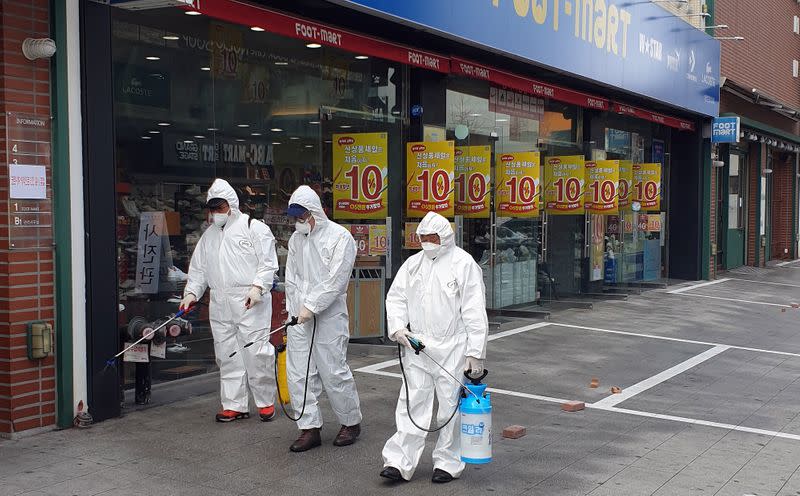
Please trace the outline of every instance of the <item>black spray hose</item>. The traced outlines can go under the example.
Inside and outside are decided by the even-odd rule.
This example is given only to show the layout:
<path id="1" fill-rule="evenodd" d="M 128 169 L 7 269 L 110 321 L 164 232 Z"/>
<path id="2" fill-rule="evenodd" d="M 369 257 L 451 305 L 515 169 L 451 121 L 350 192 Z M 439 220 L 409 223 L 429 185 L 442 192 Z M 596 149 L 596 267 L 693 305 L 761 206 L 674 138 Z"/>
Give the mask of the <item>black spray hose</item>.
<path id="1" fill-rule="evenodd" d="M 313 326 L 311 339 L 309 347 L 304 387 L 303 402 L 302 408 L 299 416 L 295 418 L 288 413 L 280 399 L 280 385 L 278 379 L 278 352 L 275 353 L 274 367 L 276 386 L 278 393 L 278 401 L 285 416 L 295 422 L 299 421 L 303 416 L 305 411 L 307 399 L 308 385 L 310 370 L 310 365 L 315 337 L 316 329 L 316 315 L 313 318 Z M 288 353 L 288 348 L 286 352 Z"/>
<path id="2" fill-rule="evenodd" d="M 405 390 L 405 400 L 409 419 L 416 428 L 428 433 L 434 433 L 444 428 L 452 421 L 459 409 L 460 403 L 458 401 L 452 413 L 446 422 L 442 425 L 431 429 L 420 426 L 412 417 L 409 398 L 408 382 L 406 376 L 402 357 L 403 351 L 402 347 L 398 342 L 398 353 L 399 363 L 403 378 L 403 382 Z M 418 356 L 422 349 L 421 347 L 415 348 L 415 352 Z"/>

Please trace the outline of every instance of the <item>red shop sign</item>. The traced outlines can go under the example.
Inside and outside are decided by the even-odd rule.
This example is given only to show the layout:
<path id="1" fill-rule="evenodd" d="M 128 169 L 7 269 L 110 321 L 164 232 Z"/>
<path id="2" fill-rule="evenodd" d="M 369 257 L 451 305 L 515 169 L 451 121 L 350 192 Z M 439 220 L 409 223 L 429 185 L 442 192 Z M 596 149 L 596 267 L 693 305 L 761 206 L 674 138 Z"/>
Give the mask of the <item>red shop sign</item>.
<path id="1" fill-rule="evenodd" d="M 451 59 L 451 69 L 452 73 L 476 79 L 486 80 L 499 85 L 543 98 L 547 98 L 588 108 L 605 111 L 609 109 L 609 101 L 606 99 L 568 89 L 501 71 L 460 59 L 455 58 Z"/>
<path id="2" fill-rule="evenodd" d="M 613 103 L 613 111 L 620 114 L 632 116 L 682 130 L 690 131 L 694 131 L 695 127 L 692 122 L 641 109 L 628 105 L 617 103 Z"/>
<path id="3" fill-rule="evenodd" d="M 272 33 L 338 48 L 356 53 L 385 59 L 444 73 L 449 73 L 449 58 L 427 52 L 406 47 L 339 29 L 335 27 L 290 16 L 235 0 L 204 0 L 195 9 L 189 8 L 185 10 L 195 10 L 214 18 L 246 26 L 256 26 Z"/>

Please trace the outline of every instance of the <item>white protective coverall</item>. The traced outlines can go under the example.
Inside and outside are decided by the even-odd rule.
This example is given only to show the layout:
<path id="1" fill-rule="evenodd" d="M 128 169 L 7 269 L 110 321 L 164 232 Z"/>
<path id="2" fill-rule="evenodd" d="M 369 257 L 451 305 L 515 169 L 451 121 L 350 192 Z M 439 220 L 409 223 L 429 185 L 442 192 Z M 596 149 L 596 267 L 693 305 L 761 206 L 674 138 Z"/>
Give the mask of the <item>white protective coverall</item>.
<path id="1" fill-rule="evenodd" d="M 409 257 L 400 268 L 386 297 L 386 312 L 389 329 L 392 334 L 410 324 L 410 331 L 424 343 L 426 352 L 457 378 L 463 377 L 466 356 L 484 359 L 488 334 L 488 320 L 485 308 L 485 292 L 481 268 L 469 254 L 454 244 L 454 232 L 446 218 L 430 211 L 417 227 L 417 234 L 439 234 L 441 246 L 438 256 L 433 260 L 422 252 Z M 416 423 L 423 427 L 429 427 L 433 412 L 434 390 L 439 404 L 436 420 L 437 427 L 447 421 L 459 401 L 460 389 L 428 356 L 405 353 L 403 361 L 408 385 L 411 414 Z M 397 468 L 405 480 L 411 480 L 424 449 L 427 433 L 414 426 L 410 420 L 406 404 L 406 389 L 402 386 L 396 408 L 397 432 L 387 441 L 382 453 L 384 466 Z M 434 468 L 443 470 L 458 478 L 466 465 L 461 461 L 459 417 L 457 413 L 450 424 L 441 430 L 433 453 Z"/>
<path id="2" fill-rule="evenodd" d="M 348 230 L 327 218 L 318 195 L 310 187 L 302 185 L 292 195 L 288 204 L 298 204 L 309 210 L 313 216 L 315 224 L 308 236 L 295 231 L 289 240 L 285 279 L 287 309 L 292 316 L 297 316 L 304 305 L 316 317 L 316 332 L 310 367 L 305 413 L 298 422 L 299 429 L 321 428 L 323 421 L 317 401 L 324 387 L 332 407 L 341 424 L 348 427 L 359 424 L 362 418 L 359 399 L 352 373 L 346 361 L 347 346 L 349 339 L 349 318 L 346 300 L 346 294 L 356 256 L 355 241 Z M 302 407 L 309 348 L 315 319 L 287 329 L 287 376 L 292 406 L 298 415 Z"/>
<path id="3" fill-rule="evenodd" d="M 274 347 L 265 339 L 250 347 L 241 349 L 244 344 L 265 336 L 271 324 L 272 310 L 270 290 L 275 272 L 279 269 L 273 233 L 263 222 L 254 220 L 248 224 L 249 216 L 239 211 L 239 201 L 235 191 L 225 180 L 216 179 L 208 191 L 207 199 L 221 198 L 227 201 L 231 210 L 230 216 L 222 229 L 212 224 L 203 233 L 192 256 L 184 295 L 192 293 L 199 300 L 207 289 L 211 289 L 209 316 L 214 341 L 216 360 L 220 370 L 222 409 L 248 413 L 248 383 L 258 408 L 273 405 L 276 391 L 274 372 Z M 248 309 L 244 308 L 248 292 L 253 285 L 263 288 L 262 301 Z M 235 356 L 229 357 L 231 353 L 238 350 Z"/>

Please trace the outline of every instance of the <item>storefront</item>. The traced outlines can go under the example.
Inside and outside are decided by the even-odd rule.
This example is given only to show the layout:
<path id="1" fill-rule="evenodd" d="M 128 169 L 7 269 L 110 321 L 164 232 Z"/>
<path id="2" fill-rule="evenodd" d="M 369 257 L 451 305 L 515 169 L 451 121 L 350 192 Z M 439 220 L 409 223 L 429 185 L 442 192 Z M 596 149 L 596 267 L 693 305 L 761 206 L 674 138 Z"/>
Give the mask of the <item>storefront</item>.
<path id="1" fill-rule="evenodd" d="M 278 1 L 281 11 L 234 0 L 202 0 L 191 7 L 136 10 L 89 4 L 85 17 L 85 71 L 89 253 L 94 253 L 89 271 L 90 396 L 96 419 L 118 415 L 120 390 L 132 387 L 136 368 L 127 363 L 119 376 L 103 372 L 105 356 L 175 310 L 193 247 L 208 224 L 204 195 L 214 177 L 224 177 L 237 189 L 244 211 L 268 223 L 276 237 L 281 268 L 292 226 L 284 214 L 289 195 L 299 185 L 308 184 L 318 192 L 330 217 L 351 230 L 359 249 L 348 296 L 352 338 L 378 343 L 386 334 L 382 300 L 400 263 L 420 247 L 413 230 L 426 211 L 435 210 L 452 219 L 458 242 L 482 267 L 490 310 L 532 311 L 544 302 L 603 292 L 604 288 L 701 276 L 699 248 L 703 196 L 702 123 L 717 111 L 719 45 L 701 32 L 686 33 L 683 43 L 705 43 L 696 56 L 708 64 L 704 81 L 683 79 L 695 66 L 669 68 L 657 36 L 685 23 L 669 16 L 646 43 L 627 32 L 627 26 L 660 8 L 649 4 L 630 11 L 614 6 L 608 9 L 608 44 L 578 58 L 508 52 L 505 58 L 474 47 L 476 43 L 504 50 L 487 39 L 465 44 L 466 34 L 445 23 L 433 31 L 450 30 L 447 38 L 415 29 L 424 19 L 395 23 L 391 5 L 379 17 L 362 11 L 383 2 L 300 2 L 299 6 Z M 145 352 L 155 382 L 189 377 L 216 370 L 206 311 L 155 340 Z M 664 66 L 656 85 L 632 67 L 655 61 Z M 601 59 L 620 73 L 611 78 L 591 58 Z M 531 62 L 561 69 L 559 74 L 532 66 Z M 281 298 L 277 279 L 275 302 Z"/>
<path id="2" fill-rule="evenodd" d="M 772 110 L 777 104 L 763 97 L 758 98 L 762 108 L 741 88 L 728 81 L 724 89 L 721 105 L 721 117 L 713 123 L 720 137 L 715 139 L 714 153 L 717 158 L 718 205 L 717 228 L 718 249 L 715 262 L 720 270 L 733 269 L 744 265 L 762 267 L 773 261 L 778 262 L 798 258 L 798 180 L 800 149 L 800 138 L 791 132 L 797 121 L 792 114 Z"/>

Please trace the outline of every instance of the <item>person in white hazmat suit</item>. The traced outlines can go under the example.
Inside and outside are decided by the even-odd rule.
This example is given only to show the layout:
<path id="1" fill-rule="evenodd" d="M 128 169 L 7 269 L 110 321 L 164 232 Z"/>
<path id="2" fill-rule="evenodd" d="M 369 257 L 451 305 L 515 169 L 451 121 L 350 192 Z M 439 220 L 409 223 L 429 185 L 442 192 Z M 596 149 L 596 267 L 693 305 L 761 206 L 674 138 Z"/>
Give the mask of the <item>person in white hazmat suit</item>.
<path id="1" fill-rule="evenodd" d="M 458 379 L 465 370 L 475 375 L 482 373 L 488 334 L 488 321 L 485 305 L 485 292 L 481 268 L 468 253 L 455 245 L 453 232 L 448 219 L 429 211 L 417 228 L 423 251 L 408 258 L 396 274 L 386 298 L 386 312 L 391 339 L 411 350 L 408 336 L 416 337 L 424 343 L 426 352 Z M 428 428 L 433 414 L 434 392 L 438 401 L 437 425 L 441 425 L 449 419 L 459 401 L 460 389 L 453 380 L 427 356 L 406 353 L 404 360 L 411 414 L 416 424 Z M 382 453 L 384 465 L 381 476 L 395 481 L 411 479 L 423 452 L 427 433 L 415 427 L 409 418 L 405 387 L 401 387 L 396 409 L 397 432 L 386 442 Z M 431 481 L 445 484 L 460 476 L 466 465 L 461 460 L 460 437 L 460 422 L 455 417 L 439 434 L 433 454 L 434 473 Z"/>
<path id="2" fill-rule="evenodd" d="M 295 219 L 296 230 L 289 240 L 285 279 L 287 309 L 290 315 L 298 317 L 298 324 L 287 331 L 287 378 L 293 410 L 299 414 L 303 408 L 306 374 L 308 369 L 308 387 L 304 413 L 297 422 L 302 434 L 289 448 L 294 452 L 302 452 L 321 445 L 320 431 L 323 423 L 318 401 L 324 387 L 332 407 L 342 426 L 333 443 L 337 447 L 353 444 L 360 433 L 361 414 L 359 398 L 352 373 L 346 361 L 347 346 L 349 339 L 349 318 L 346 300 L 346 294 L 357 251 L 354 239 L 348 230 L 328 219 L 321 205 L 320 197 L 309 187 L 302 185 L 291 195 L 287 214 Z M 308 360 L 311 338 L 315 334 L 310 364 Z"/>
<path id="3" fill-rule="evenodd" d="M 274 401 L 276 390 L 273 365 L 275 350 L 265 337 L 271 324 L 272 309 L 270 292 L 278 265 L 274 236 L 267 225 L 240 212 L 237 194 L 226 180 L 216 179 L 207 193 L 207 205 L 214 221 L 202 235 L 192 255 L 184 295 L 180 308 L 185 309 L 202 297 L 207 288 L 211 289 L 209 315 L 217 363 L 220 369 L 220 393 L 222 409 L 216 416 L 217 421 L 226 422 L 249 417 L 248 384 L 262 421 L 268 421 L 275 417 Z M 259 339 L 255 345 L 242 349 L 243 344 Z"/>

